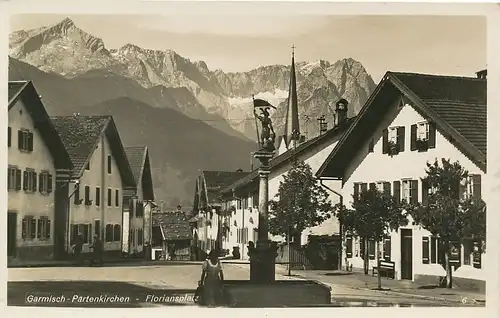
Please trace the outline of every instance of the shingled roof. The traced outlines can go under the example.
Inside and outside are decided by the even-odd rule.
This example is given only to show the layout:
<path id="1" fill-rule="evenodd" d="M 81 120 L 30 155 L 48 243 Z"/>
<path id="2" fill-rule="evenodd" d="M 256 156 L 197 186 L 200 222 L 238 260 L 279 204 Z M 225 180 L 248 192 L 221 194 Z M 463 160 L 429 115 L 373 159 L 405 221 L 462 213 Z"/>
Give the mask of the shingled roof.
<path id="1" fill-rule="evenodd" d="M 73 163 L 74 167 L 73 173 L 74 177 L 81 177 L 87 164 L 98 146 L 102 135 L 108 137 L 109 143 L 113 156 L 118 166 L 125 187 L 136 187 L 136 182 L 126 155 L 115 124 L 111 116 L 88 116 L 75 115 L 71 116 L 64 116 L 52 117 L 51 119 L 69 154 Z"/>
<path id="2" fill-rule="evenodd" d="M 188 240 L 192 239 L 192 235 L 190 226 L 186 216 L 184 212 L 176 211 L 175 212 L 159 213 L 155 213 L 152 215 L 153 221 L 153 227 L 160 227 L 162 231 L 163 239 L 166 240 Z"/>
<path id="3" fill-rule="evenodd" d="M 337 177 L 342 177 L 344 169 L 358 148 L 357 146 L 369 138 L 383 117 L 382 115 L 401 96 L 407 98 L 416 111 L 424 117 L 434 122 L 438 130 L 463 153 L 484 171 L 486 171 L 486 115 L 487 83 L 486 78 L 446 76 L 410 73 L 387 72 L 359 113 L 355 121 L 330 154 L 318 171 L 316 176 Z"/>
<path id="4" fill-rule="evenodd" d="M 136 184 L 138 185 L 142 183 L 142 185 L 144 200 L 154 200 L 153 187 L 149 155 L 147 146 L 141 145 L 143 146 L 126 146 L 125 151 L 130 165 L 135 178 Z"/>
<path id="5" fill-rule="evenodd" d="M 26 108 L 34 123 L 36 128 L 40 133 L 40 135 L 51 154 L 54 159 L 55 168 L 60 171 L 65 171 L 66 177 L 69 177 L 69 172 L 73 169 L 73 165 L 69 155 L 61 139 L 48 115 L 41 99 L 32 82 L 30 81 L 9 81 L 8 86 L 8 109 L 9 111 L 16 105 L 17 101 L 21 100 Z"/>

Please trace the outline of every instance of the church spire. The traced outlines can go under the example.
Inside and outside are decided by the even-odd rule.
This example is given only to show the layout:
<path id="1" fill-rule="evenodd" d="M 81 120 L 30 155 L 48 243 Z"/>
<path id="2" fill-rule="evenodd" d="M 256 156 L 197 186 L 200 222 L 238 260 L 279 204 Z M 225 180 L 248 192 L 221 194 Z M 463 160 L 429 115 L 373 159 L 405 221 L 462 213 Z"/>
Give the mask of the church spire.
<path id="1" fill-rule="evenodd" d="M 290 77 L 289 94 L 286 115 L 285 127 L 284 136 L 287 146 L 295 138 L 297 142 L 300 135 L 299 121 L 298 110 L 297 91 L 296 76 L 295 66 L 294 53 L 295 46 L 292 45 L 292 60 L 290 73 Z"/>

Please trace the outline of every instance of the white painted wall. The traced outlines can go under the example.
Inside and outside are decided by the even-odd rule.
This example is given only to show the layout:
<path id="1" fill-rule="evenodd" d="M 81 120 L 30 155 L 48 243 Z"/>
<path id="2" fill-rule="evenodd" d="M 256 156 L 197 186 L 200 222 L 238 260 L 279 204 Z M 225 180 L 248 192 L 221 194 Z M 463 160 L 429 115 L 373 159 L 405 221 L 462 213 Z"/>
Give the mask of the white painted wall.
<path id="1" fill-rule="evenodd" d="M 368 152 L 368 141 L 359 148 L 359 152 L 351 161 L 346 171 L 345 182 L 342 192 L 347 206 L 352 205 L 352 199 L 354 183 L 361 182 L 394 181 L 409 178 L 419 180 L 418 200 L 422 201 L 421 184 L 420 178 L 425 176 L 426 162 L 432 162 L 437 158 L 449 158 L 453 161 L 457 161 L 472 174 L 481 174 L 484 181 L 484 173 L 470 160 L 445 138 L 440 132 L 436 130 L 436 147 L 425 152 L 410 151 L 410 126 L 425 119 L 411 106 L 407 105 L 400 109 L 394 105 L 377 128 L 374 137 L 375 145 L 373 154 Z M 411 226 L 411 219 L 408 228 L 413 229 L 413 275 L 419 274 L 432 275 L 445 275 L 445 271 L 440 265 L 432 264 L 422 264 L 422 236 L 430 236 L 429 232 L 416 226 Z M 392 157 L 382 153 L 382 130 L 392 126 L 405 126 L 405 151 Z M 463 264 L 453 275 L 459 277 L 471 278 L 485 280 L 484 265 L 485 254 L 483 255 L 482 269 L 477 269 Z M 396 270 L 399 277 L 401 268 L 400 238 L 399 233 L 391 233 L 391 258 L 396 264 Z M 363 260 L 359 257 L 353 257 L 350 261 L 354 267 L 363 268 Z M 353 252 L 357 249 L 360 247 L 354 247 Z M 371 267 L 376 261 L 372 261 Z"/>

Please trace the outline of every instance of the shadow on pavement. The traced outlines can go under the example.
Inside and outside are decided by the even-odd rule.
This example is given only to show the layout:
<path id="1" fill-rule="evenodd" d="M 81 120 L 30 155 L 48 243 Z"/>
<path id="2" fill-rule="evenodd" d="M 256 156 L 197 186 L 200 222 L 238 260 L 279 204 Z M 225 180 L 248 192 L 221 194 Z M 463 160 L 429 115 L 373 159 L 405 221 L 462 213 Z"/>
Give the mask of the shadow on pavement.
<path id="1" fill-rule="evenodd" d="M 329 273 L 325 273 L 324 275 L 327 276 L 346 276 L 353 275 L 353 273 L 351 272 L 333 272 Z"/>
<path id="2" fill-rule="evenodd" d="M 7 306 L 14 306 L 62 307 L 98 307 L 127 308 L 154 306 L 179 306 L 194 305 L 194 297 L 195 289 L 187 289 L 153 288 L 122 282 L 88 281 L 54 281 L 40 282 L 31 281 L 27 282 L 7 282 Z"/>

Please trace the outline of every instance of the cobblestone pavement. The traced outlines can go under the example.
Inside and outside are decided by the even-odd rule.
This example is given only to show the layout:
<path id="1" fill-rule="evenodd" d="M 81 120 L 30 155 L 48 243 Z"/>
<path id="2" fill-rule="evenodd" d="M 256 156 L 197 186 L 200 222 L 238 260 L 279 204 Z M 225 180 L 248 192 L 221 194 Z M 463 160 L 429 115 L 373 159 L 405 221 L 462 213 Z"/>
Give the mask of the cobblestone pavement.
<path id="1" fill-rule="evenodd" d="M 36 296 L 42 296 L 55 295 L 64 296 L 64 302 L 56 300 L 43 306 L 130 307 L 139 307 L 173 305 L 194 306 L 193 297 L 197 283 L 200 278 L 200 264 L 184 265 L 157 266 L 81 267 L 47 268 L 8 268 L 8 304 L 16 306 L 32 306 L 38 303 L 26 299 L 31 295 L 31 300 Z M 388 295 L 380 292 L 367 289 L 361 290 L 340 284 L 331 278 L 315 277 L 309 272 L 308 277 L 284 276 L 285 272 L 283 268 L 277 267 L 276 279 L 315 279 L 332 286 L 332 306 L 455 306 L 460 305 L 425 299 L 418 299 L 397 295 Z M 245 280 L 249 278 L 248 264 L 223 264 L 226 279 L 235 280 Z M 107 296 L 119 295 L 127 299 L 116 299 L 112 303 L 110 298 L 101 303 L 98 297 L 102 295 Z M 91 296 L 86 298 L 77 296 Z"/>

